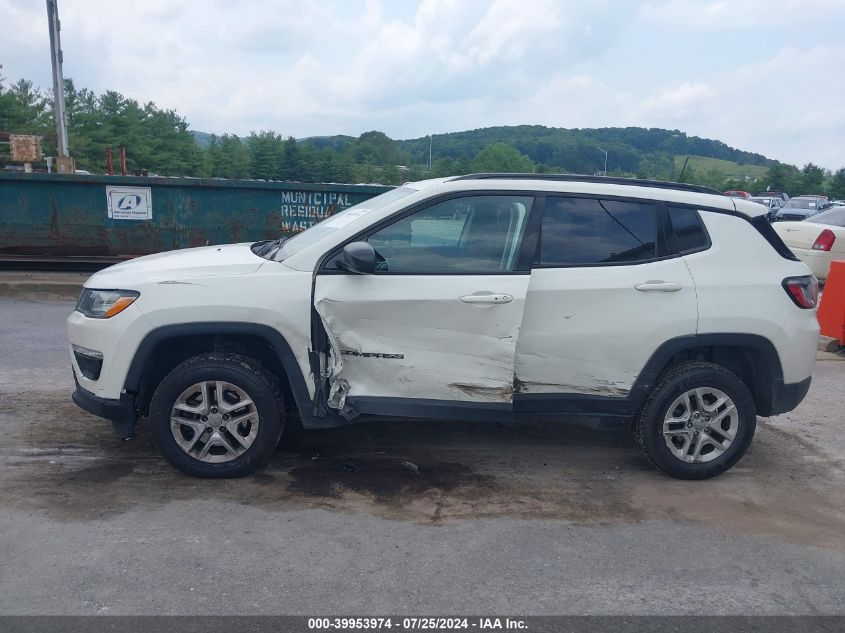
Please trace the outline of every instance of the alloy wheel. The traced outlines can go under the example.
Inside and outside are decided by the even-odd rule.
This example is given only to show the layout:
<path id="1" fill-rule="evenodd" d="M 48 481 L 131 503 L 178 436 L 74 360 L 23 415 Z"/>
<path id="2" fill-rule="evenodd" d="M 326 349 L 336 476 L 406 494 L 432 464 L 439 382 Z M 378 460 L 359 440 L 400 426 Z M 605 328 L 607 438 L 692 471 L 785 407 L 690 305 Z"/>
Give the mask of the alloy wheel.
<path id="1" fill-rule="evenodd" d="M 703 463 L 712 461 L 724 453 L 735 440 L 739 426 L 739 416 L 735 404 L 727 394 L 715 388 L 702 387 L 688 390 L 673 401 L 664 417 L 663 428 L 664 439 L 669 450 L 676 458 L 689 463 Z"/>
<path id="2" fill-rule="evenodd" d="M 255 404 L 244 390 L 230 382 L 216 381 L 203 381 L 190 386 L 181 393 L 172 406 L 170 422 L 171 432 L 178 446 L 191 457 L 207 463 L 219 463 L 232 461 L 250 449 L 258 433 L 260 420 Z"/>

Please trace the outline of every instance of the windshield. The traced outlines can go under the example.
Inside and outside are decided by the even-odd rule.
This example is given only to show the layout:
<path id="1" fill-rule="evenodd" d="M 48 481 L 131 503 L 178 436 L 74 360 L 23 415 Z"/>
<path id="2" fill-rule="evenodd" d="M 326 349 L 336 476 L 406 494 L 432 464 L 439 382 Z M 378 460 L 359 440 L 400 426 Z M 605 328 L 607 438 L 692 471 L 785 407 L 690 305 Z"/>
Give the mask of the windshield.
<path id="1" fill-rule="evenodd" d="M 822 212 L 805 220 L 806 222 L 839 226 L 845 227 L 845 207 L 839 207 Z"/>
<path id="2" fill-rule="evenodd" d="M 814 199 L 803 199 L 793 198 L 788 201 L 784 206 L 785 208 L 809 209 L 813 210 L 817 209 L 819 205 L 818 201 Z"/>
<path id="3" fill-rule="evenodd" d="M 313 225 L 304 231 L 285 241 L 274 259 L 279 262 L 308 247 L 358 218 L 378 209 L 382 208 L 395 201 L 416 192 L 416 190 L 408 187 L 398 187 L 335 214 Z"/>
<path id="4" fill-rule="evenodd" d="M 772 202 L 770 198 L 766 198 L 752 197 L 750 200 L 757 203 L 767 206 L 771 206 L 771 202 Z"/>

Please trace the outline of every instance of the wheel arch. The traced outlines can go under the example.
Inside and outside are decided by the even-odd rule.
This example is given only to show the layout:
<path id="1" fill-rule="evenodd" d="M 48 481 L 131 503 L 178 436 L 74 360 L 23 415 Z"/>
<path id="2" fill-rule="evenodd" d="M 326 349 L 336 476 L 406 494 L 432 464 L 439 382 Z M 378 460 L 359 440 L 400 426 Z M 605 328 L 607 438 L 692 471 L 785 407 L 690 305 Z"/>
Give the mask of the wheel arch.
<path id="1" fill-rule="evenodd" d="M 283 335 L 272 327 L 260 324 L 241 322 L 201 322 L 163 326 L 155 329 L 145 336 L 135 352 L 124 383 L 124 390 L 135 395 L 135 407 L 143 415 L 148 415 L 153 392 L 167 373 L 183 361 L 198 354 L 211 351 L 237 352 L 255 358 L 278 378 L 283 390 L 289 413 L 295 412 L 302 417 L 310 416 L 312 403 L 303 374 L 289 344 Z"/>
<path id="2" fill-rule="evenodd" d="M 679 363 L 691 360 L 705 360 L 721 366 L 738 376 L 750 390 L 756 405 L 758 414 L 764 416 L 771 415 L 773 410 L 773 394 L 778 386 L 783 386 L 783 372 L 779 356 L 772 342 L 761 335 L 741 333 L 711 333 L 679 337 L 665 342 L 654 352 L 632 387 L 631 395 L 641 406 L 662 374 Z"/>

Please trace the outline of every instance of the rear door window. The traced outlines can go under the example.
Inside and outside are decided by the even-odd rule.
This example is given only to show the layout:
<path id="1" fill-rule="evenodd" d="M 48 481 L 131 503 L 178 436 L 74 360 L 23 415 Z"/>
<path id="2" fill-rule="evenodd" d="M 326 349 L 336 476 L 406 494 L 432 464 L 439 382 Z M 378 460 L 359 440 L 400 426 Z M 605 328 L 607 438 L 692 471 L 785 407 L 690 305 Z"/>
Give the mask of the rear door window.
<path id="1" fill-rule="evenodd" d="M 622 264 L 653 260 L 668 253 L 663 233 L 659 228 L 654 205 L 646 202 L 633 202 L 584 198 L 550 196 L 546 200 L 541 227 L 539 265 L 551 267 Z"/>

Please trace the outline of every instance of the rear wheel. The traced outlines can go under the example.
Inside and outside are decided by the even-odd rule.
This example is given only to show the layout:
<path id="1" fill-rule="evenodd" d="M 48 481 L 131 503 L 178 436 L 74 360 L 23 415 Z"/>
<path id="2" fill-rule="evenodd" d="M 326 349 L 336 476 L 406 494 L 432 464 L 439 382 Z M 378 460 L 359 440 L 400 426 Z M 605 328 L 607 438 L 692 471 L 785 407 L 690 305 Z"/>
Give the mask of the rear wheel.
<path id="1" fill-rule="evenodd" d="M 223 353 L 208 353 L 189 359 L 171 371 L 158 386 L 150 404 L 150 422 L 153 438 L 165 458 L 182 471 L 195 476 L 216 478 L 243 476 L 263 466 L 273 453 L 282 432 L 284 407 L 278 383 L 256 361 L 239 355 Z"/>
<path id="2" fill-rule="evenodd" d="M 753 437 L 756 427 L 756 409 L 751 392 L 737 376 L 716 364 L 704 362 L 689 362 L 678 365 L 665 373 L 653 390 L 635 421 L 634 430 L 635 439 L 650 462 L 657 468 L 675 477 L 686 479 L 704 479 L 718 475 L 730 468 L 744 455 Z"/>

